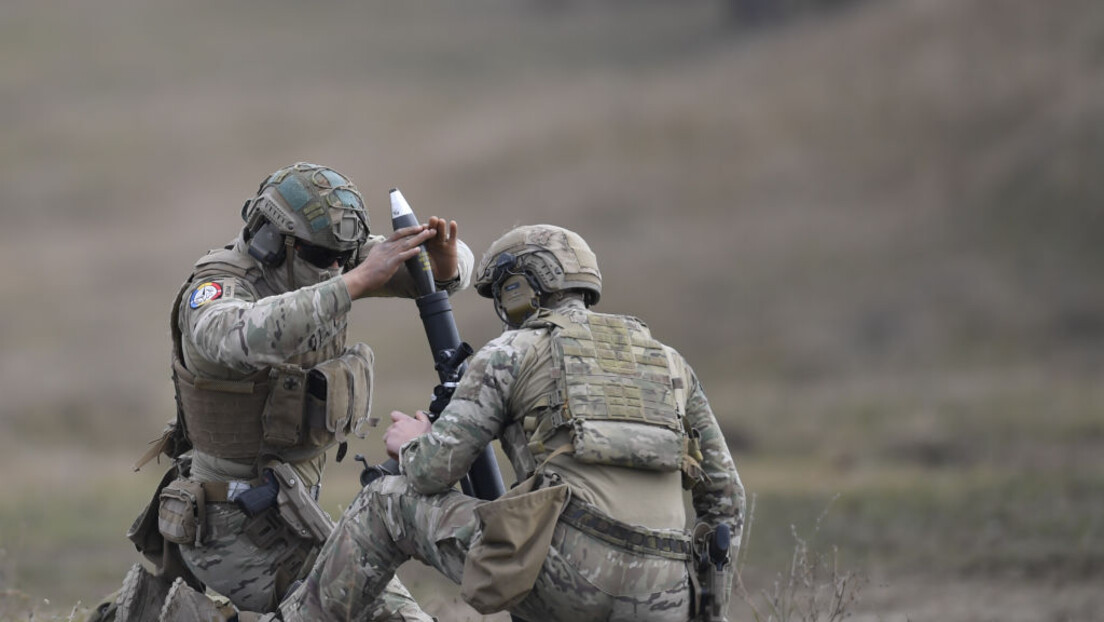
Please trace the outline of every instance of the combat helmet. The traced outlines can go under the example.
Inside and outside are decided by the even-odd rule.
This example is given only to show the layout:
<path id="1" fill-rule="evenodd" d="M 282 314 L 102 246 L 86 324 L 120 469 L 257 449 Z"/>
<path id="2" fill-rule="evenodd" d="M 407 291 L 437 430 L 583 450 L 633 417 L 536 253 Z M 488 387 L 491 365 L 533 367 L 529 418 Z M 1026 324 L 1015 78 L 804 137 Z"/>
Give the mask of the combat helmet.
<path id="1" fill-rule="evenodd" d="M 516 327 L 538 307 L 544 295 L 569 290 L 580 290 L 587 306 L 595 305 L 600 299 L 602 283 L 596 257 L 584 239 L 576 233 L 555 225 L 540 224 L 517 227 L 493 242 L 482 258 L 476 274 L 475 288 L 481 296 L 493 299 L 498 313 L 508 325 Z"/>
<path id="2" fill-rule="evenodd" d="M 368 216 L 362 196 L 351 180 L 331 168 L 306 162 L 301 162 L 277 170 L 262 181 L 255 195 L 243 205 L 242 214 L 251 243 L 249 253 L 271 266 L 283 260 L 284 249 L 299 243 L 299 255 L 317 265 L 326 258 L 338 259 L 343 266 L 365 241 L 370 232 Z M 311 251 L 322 254 L 322 258 L 311 257 Z"/>

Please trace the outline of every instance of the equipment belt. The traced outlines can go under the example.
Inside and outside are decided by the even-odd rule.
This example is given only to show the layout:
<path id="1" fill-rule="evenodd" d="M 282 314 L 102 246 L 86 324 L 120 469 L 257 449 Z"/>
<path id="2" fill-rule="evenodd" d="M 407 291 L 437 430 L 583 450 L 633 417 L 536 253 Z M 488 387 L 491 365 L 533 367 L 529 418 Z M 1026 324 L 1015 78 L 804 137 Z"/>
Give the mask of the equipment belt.
<path id="1" fill-rule="evenodd" d="M 238 480 L 225 482 L 199 482 L 204 490 L 205 499 L 206 503 L 228 503 L 233 502 L 238 495 L 254 486 L 261 484 L 263 480 L 259 480 L 242 481 Z M 317 484 L 311 487 L 311 494 L 316 502 L 320 495 L 320 485 Z"/>
<path id="2" fill-rule="evenodd" d="M 591 536 L 634 552 L 653 555 L 684 561 L 691 559 L 692 545 L 690 536 L 674 533 L 657 531 L 621 522 L 602 513 L 592 506 L 572 497 L 560 517 L 563 522 Z"/>

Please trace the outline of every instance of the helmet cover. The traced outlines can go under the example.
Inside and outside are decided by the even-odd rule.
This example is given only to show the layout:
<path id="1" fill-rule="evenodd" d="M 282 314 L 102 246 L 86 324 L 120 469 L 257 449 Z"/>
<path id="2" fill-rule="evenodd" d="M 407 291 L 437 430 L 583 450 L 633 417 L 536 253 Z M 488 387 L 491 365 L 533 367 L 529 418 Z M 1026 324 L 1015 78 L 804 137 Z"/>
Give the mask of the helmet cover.
<path id="1" fill-rule="evenodd" d="M 330 168 L 306 162 L 300 162 L 273 172 L 260 185 L 256 195 L 243 206 L 242 215 L 251 231 L 256 231 L 264 220 L 273 223 L 282 233 L 307 242 L 312 245 L 334 250 L 343 251 L 356 249 L 365 242 L 370 232 L 368 216 L 361 194 L 351 180 Z"/>
<path id="2" fill-rule="evenodd" d="M 494 298 L 496 289 L 509 275 L 523 272 L 531 276 L 543 294 L 573 289 L 582 289 L 587 305 L 597 304 L 601 294 L 601 276 L 595 255 L 582 237 L 572 231 L 553 225 L 539 224 L 518 227 L 508 232 L 493 243 L 483 256 L 477 271 L 476 290 L 483 297 Z"/>

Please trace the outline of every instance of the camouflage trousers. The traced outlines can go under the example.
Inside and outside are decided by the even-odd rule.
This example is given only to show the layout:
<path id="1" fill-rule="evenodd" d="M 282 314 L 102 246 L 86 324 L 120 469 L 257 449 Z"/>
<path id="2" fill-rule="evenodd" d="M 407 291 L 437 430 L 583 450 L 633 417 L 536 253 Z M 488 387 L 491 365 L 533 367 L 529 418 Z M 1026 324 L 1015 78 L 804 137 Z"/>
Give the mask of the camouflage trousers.
<path id="1" fill-rule="evenodd" d="M 456 584 L 461 582 L 465 556 L 479 528 L 473 509 L 482 502 L 455 491 L 434 495 L 417 494 L 402 476 L 380 478 L 364 489 L 344 514 L 303 584 L 280 605 L 284 622 L 364 620 L 367 613 L 378 610 L 384 589 L 402 562 L 413 557 L 436 568 Z M 691 594 L 686 562 L 630 552 L 583 533 L 561 522 L 556 527 L 552 545 L 532 592 L 510 612 L 529 621 L 685 622 L 690 619 Z"/>
<path id="2" fill-rule="evenodd" d="M 311 559 L 314 548 L 309 542 L 286 535 L 276 522 L 266 525 L 248 517 L 233 504 L 212 503 L 206 506 L 208 535 L 202 547 L 180 546 L 182 557 L 195 576 L 213 590 L 227 597 L 239 610 L 263 613 L 275 611 L 283 593 L 303 568 L 303 564 Z M 379 606 L 368 620 L 403 622 L 425 622 L 432 619 L 423 613 L 402 583 L 395 579 L 383 586 Z M 275 512 L 269 512 L 272 521 L 277 521 Z"/>

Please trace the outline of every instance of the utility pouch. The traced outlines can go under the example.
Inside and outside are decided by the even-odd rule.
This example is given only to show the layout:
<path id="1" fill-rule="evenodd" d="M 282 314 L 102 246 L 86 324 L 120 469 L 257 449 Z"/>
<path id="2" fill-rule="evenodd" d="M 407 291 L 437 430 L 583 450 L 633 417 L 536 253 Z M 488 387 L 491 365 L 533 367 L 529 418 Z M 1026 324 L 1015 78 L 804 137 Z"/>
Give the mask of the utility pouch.
<path id="1" fill-rule="evenodd" d="M 339 442 L 344 442 L 348 433 L 354 431 L 362 438 L 367 434 L 361 431 L 370 414 L 374 371 L 374 354 L 366 344 L 358 343 L 348 349 L 342 356 L 323 362 L 310 370 L 312 384 L 324 387 L 321 397 L 325 402 L 317 405 L 324 408 L 325 416 L 323 421 L 309 423 L 312 444 L 321 446 L 330 443 L 332 438 Z M 309 414 L 322 409 L 313 406 L 307 409 Z M 315 401 L 316 395 L 308 395 L 308 401 Z"/>
<path id="2" fill-rule="evenodd" d="M 178 477 L 182 470 L 179 466 L 174 464 L 165 474 L 158 485 L 150 501 L 134 521 L 126 534 L 128 539 L 132 541 L 138 551 L 156 566 L 162 562 L 165 545 L 165 541 L 158 528 L 158 516 L 161 491 Z"/>
<path id="3" fill-rule="evenodd" d="M 669 427 L 617 420 L 590 420 L 577 418 L 571 420 L 574 433 L 574 459 L 583 463 L 598 464 L 664 472 L 679 470 L 682 462 L 684 446 L 684 436 Z"/>
<path id="4" fill-rule="evenodd" d="M 324 542 L 334 528 L 334 522 L 326 512 L 321 509 L 311 492 L 310 487 L 306 486 L 292 466 L 286 463 L 274 463 L 268 466 L 280 486 L 277 501 L 279 514 L 297 536 L 313 541 L 318 544 Z"/>
<path id="5" fill-rule="evenodd" d="M 520 483 L 500 498 L 479 505 L 474 511 L 482 527 L 466 556 L 461 585 L 461 597 L 480 613 L 488 614 L 514 606 L 526 597 L 532 589 L 548 553 L 557 521 L 568 500 L 569 492 L 566 483 L 535 490 L 542 475 L 538 474 Z"/>
<path id="6" fill-rule="evenodd" d="M 273 447 L 290 447 L 298 445 L 302 437 L 304 421 L 304 403 L 306 392 L 306 370 L 296 365 L 283 365 L 272 368 L 272 387 L 266 400 L 262 414 L 262 433 L 264 442 Z"/>
<path id="7" fill-rule="evenodd" d="M 201 546 L 205 535 L 206 524 L 204 491 L 201 484 L 184 478 L 178 478 L 169 484 L 160 492 L 158 511 L 158 529 L 165 540 L 174 543 Z"/>

